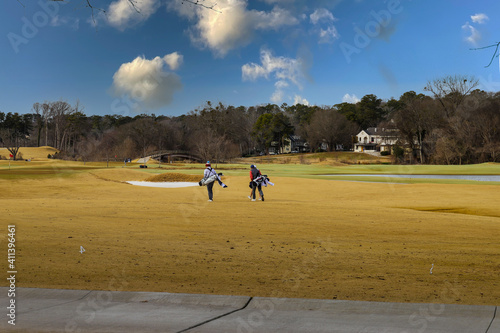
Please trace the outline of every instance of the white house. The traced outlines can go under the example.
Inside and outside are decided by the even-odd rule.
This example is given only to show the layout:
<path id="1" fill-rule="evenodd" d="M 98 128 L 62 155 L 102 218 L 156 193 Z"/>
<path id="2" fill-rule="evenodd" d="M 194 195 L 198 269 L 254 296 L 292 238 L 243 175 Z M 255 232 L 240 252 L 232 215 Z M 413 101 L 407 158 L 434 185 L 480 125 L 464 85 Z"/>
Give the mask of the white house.
<path id="1" fill-rule="evenodd" d="M 358 133 L 356 137 L 357 141 L 354 145 L 354 152 L 374 152 L 391 151 L 391 147 L 396 144 L 399 138 L 399 129 L 390 129 L 371 127 Z"/>

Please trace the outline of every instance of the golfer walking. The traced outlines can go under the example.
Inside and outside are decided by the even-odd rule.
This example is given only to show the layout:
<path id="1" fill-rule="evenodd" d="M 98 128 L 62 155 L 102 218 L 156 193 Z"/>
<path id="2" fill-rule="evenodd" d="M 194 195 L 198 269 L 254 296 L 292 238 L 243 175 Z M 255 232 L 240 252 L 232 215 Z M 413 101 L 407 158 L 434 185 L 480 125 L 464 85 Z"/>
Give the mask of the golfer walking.
<path id="1" fill-rule="evenodd" d="M 259 169 L 254 165 L 251 165 L 250 172 L 250 176 L 252 187 L 251 197 L 251 201 L 256 201 L 256 190 L 257 188 L 259 193 L 261 201 L 264 201 L 264 195 L 262 191 L 262 182 L 263 178 L 261 173 Z"/>
<path id="2" fill-rule="evenodd" d="M 216 179 L 218 181 L 219 185 L 220 185 L 224 188 L 227 188 L 227 184 L 226 186 L 221 180 L 217 172 L 211 166 L 211 164 L 209 160 L 205 165 L 206 169 L 204 171 L 204 179 L 208 179 L 212 176 L 214 180 L 209 183 L 206 184 L 208 193 L 209 202 L 213 202 L 213 187 Z"/>

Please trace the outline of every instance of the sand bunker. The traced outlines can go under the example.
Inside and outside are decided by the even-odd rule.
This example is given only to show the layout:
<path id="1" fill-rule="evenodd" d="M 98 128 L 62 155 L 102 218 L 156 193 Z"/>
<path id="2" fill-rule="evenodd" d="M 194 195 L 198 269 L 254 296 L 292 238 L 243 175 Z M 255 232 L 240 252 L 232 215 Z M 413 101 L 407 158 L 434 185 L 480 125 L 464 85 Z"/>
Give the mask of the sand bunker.
<path id="1" fill-rule="evenodd" d="M 126 182 L 132 185 L 151 187 L 164 188 L 178 188 L 194 186 L 199 186 L 199 184 L 198 183 L 190 182 L 158 182 L 138 181 L 128 181 Z"/>
<path id="2" fill-rule="evenodd" d="M 133 185 L 142 186 L 152 187 L 169 188 L 177 188 L 195 186 L 199 186 L 198 182 L 202 177 L 198 175 L 190 175 L 178 173 L 163 173 L 148 178 L 143 181 L 128 181 L 126 182 Z"/>
<path id="3" fill-rule="evenodd" d="M 169 173 L 164 173 L 153 176 L 146 179 L 145 180 L 145 181 L 150 182 L 194 182 L 198 183 L 203 176 L 201 175 L 192 175 L 179 173 L 175 173 L 167 172 Z"/>

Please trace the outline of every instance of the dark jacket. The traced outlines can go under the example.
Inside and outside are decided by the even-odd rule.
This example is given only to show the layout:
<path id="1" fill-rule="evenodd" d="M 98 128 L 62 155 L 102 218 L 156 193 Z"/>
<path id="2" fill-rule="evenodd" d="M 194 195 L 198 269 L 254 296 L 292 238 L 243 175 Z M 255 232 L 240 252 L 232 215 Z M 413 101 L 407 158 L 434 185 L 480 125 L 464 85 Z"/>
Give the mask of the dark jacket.
<path id="1" fill-rule="evenodd" d="M 250 173 L 250 179 L 253 180 L 261 175 L 261 173 L 259 169 L 255 168 L 251 168 Z"/>

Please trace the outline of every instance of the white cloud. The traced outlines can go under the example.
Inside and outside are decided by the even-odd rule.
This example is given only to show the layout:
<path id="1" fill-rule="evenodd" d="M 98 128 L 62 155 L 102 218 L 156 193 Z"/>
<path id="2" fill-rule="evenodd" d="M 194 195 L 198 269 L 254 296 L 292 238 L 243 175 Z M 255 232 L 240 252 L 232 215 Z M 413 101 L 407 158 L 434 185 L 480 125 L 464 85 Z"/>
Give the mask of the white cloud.
<path id="1" fill-rule="evenodd" d="M 226 1 L 222 1 L 223 5 L 219 7 L 222 13 L 200 9 L 196 10 L 198 22 L 192 30 L 191 37 L 192 41 L 201 46 L 210 48 L 216 55 L 222 57 L 226 55 L 231 50 L 246 45 L 250 42 L 252 35 L 252 27 L 246 13 L 246 1 L 236 0 L 229 3 Z"/>
<path id="2" fill-rule="evenodd" d="M 254 81 L 260 77 L 263 77 L 268 78 L 269 74 L 269 71 L 265 68 L 264 67 L 254 63 L 249 63 L 251 64 L 246 64 L 242 66 L 242 77 L 244 81 Z"/>
<path id="3" fill-rule="evenodd" d="M 310 104 L 307 100 L 307 99 L 300 97 L 302 96 L 296 95 L 294 97 L 294 101 L 293 105 L 301 104 L 304 105 L 310 105 Z"/>
<path id="4" fill-rule="evenodd" d="M 339 38 L 339 35 L 337 29 L 333 26 L 329 26 L 326 30 L 322 29 L 320 29 L 319 34 L 319 43 L 322 44 L 328 43 L 332 43 Z"/>
<path id="5" fill-rule="evenodd" d="M 266 3 L 270 4 L 281 3 L 279 4 L 286 3 L 292 3 L 296 0 L 259 0 L 262 1 Z"/>
<path id="6" fill-rule="evenodd" d="M 277 89 L 272 95 L 270 98 L 271 102 L 276 103 L 274 104 L 279 104 L 283 101 L 284 97 L 284 91 L 279 89 Z"/>
<path id="7" fill-rule="evenodd" d="M 316 9 L 310 16 L 310 21 L 315 25 L 322 21 L 332 22 L 336 20 L 333 15 L 330 11 L 324 8 L 319 8 L 321 9 Z"/>
<path id="8" fill-rule="evenodd" d="M 50 26 L 55 27 L 64 26 L 68 26 L 75 30 L 79 30 L 79 24 L 80 20 L 77 18 L 66 17 L 62 17 L 58 15 L 56 15 L 52 17 L 50 24 Z"/>
<path id="9" fill-rule="evenodd" d="M 356 104 L 354 103 L 358 103 L 360 100 L 355 94 L 349 95 L 351 94 L 345 94 L 343 97 L 342 102 Z"/>
<path id="10" fill-rule="evenodd" d="M 116 95 L 128 95 L 146 107 L 155 109 L 170 104 L 173 98 L 174 92 L 182 88 L 182 84 L 178 75 L 164 70 L 165 64 L 172 68 L 177 68 L 182 61 L 182 56 L 176 52 L 162 57 L 156 57 L 151 60 L 140 57 L 135 58 L 132 62 L 122 64 L 118 70 L 113 76 L 113 90 Z"/>
<path id="11" fill-rule="evenodd" d="M 67 24 L 68 21 L 67 18 L 63 18 L 58 15 L 54 16 L 53 16 L 50 23 L 51 26 L 55 27 Z"/>
<path id="12" fill-rule="evenodd" d="M 275 85 L 276 88 L 282 90 L 280 89 L 284 89 L 288 87 L 289 87 L 289 83 L 288 82 L 283 80 L 280 80 L 276 82 Z"/>
<path id="13" fill-rule="evenodd" d="M 243 81 L 254 81 L 262 77 L 268 79 L 272 78 L 272 79 L 276 80 L 275 85 L 276 89 L 271 98 L 271 100 L 275 103 L 282 101 L 284 94 L 284 90 L 289 87 L 291 83 L 300 89 L 303 89 L 300 82 L 304 76 L 303 70 L 304 68 L 303 62 L 300 58 L 296 59 L 284 57 L 274 57 L 270 51 L 266 49 L 261 50 L 260 58 L 261 64 L 249 63 L 242 66 L 242 77 Z"/>
<path id="14" fill-rule="evenodd" d="M 262 65 L 260 65 L 253 63 L 242 65 L 242 75 L 244 81 L 250 80 L 251 81 L 261 77 L 269 78 L 271 74 L 279 81 L 289 81 L 300 87 L 299 78 L 302 76 L 301 71 L 301 60 L 284 57 L 274 57 L 270 51 L 262 48 L 260 58 Z"/>
<path id="15" fill-rule="evenodd" d="M 255 28 L 264 30 L 271 29 L 277 30 L 283 26 L 296 25 L 300 21 L 291 15 L 291 14 L 288 10 L 278 7 L 274 7 L 271 12 L 256 11 L 254 10 L 247 12 L 250 16 L 251 21 L 255 22 Z"/>
<path id="16" fill-rule="evenodd" d="M 471 18 L 474 23 L 477 23 L 482 24 L 486 22 L 489 18 L 486 14 L 482 13 L 477 14 L 473 15 L 472 14 Z"/>
<path id="17" fill-rule="evenodd" d="M 202 47 L 206 47 L 212 50 L 216 56 L 223 57 L 231 50 L 244 46 L 250 43 L 256 31 L 276 30 L 286 26 L 294 25 L 299 23 L 298 19 L 292 16 L 290 12 L 280 7 L 276 6 L 270 11 L 247 10 L 248 0 L 221 0 L 217 2 L 216 10 L 208 10 L 200 6 L 188 6 L 180 0 L 176 0 L 169 3 L 169 8 L 175 10 L 180 14 L 196 21 L 195 25 L 190 30 L 190 36 L 192 41 L 196 44 Z"/>
<path id="18" fill-rule="evenodd" d="M 131 4 L 129 0 L 118 0 L 111 3 L 107 11 L 107 22 L 112 26 L 122 31 L 141 22 L 146 21 L 150 16 L 156 12 L 160 5 L 159 0 L 143 0 L 135 2 L 135 9 Z"/>
<path id="19" fill-rule="evenodd" d="M 467 23 L 463 25 L 462 28 L 470 33 L 471 34 L 464 39 L 471 44 L 476 45 L 481 38 L 481 35 L 476 28 L 469 24 L 469 22 L 465 22 Z"/>
<path id="20" fill-rule="evenodd" d="M 172 70 L 176 70 L 182 65 L 183 61 L 183 56 L 177 52 L 175 52 L 164 56 L 164 58 L 163 58 L 166 64 L 169 65 L 170 69 Z"/>
<path id="21" fill-rule="evenodd" d="M 472 25 L 468 22 L 466 22 L 461 28 L 470 34 L 465 38 L 467 42 L 475 46 L 476 46 L 481 39 L 482 37 L 479 31 Z M 484 24 L 489 18 L 486 14 L 482 13 L 477 13 L 479 14 L 471 15 L 472 22 L 478 24 Z"/>
<path id="22" fill-rule="evenodd" d="M 331 23 L 337 20 L 330 11 L 324 8 L 319 8 L 314 11 L 309 17 L 312 24 L 316 26 L 313 31 L 319 35 L 319 43 L 321 44 L 332 43 L 340 37 L 337 30 L 335 26 Z M 324 29 L 325 24 L 323 24 L 323 27 L 319 27 L 321 22 L 322 23 L 327 23 Z"/>

